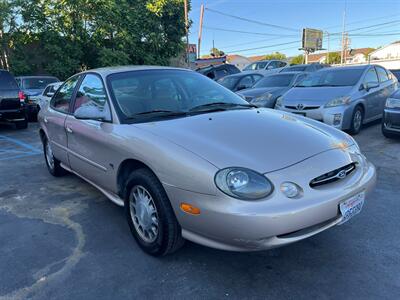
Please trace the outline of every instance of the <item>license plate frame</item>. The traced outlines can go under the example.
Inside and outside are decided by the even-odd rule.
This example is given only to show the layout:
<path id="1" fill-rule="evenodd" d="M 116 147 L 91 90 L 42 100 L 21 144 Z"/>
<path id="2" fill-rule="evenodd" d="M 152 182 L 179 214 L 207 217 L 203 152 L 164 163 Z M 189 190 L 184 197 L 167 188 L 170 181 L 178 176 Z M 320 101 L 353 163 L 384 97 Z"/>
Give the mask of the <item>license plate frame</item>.
<path id="1" fill-rule="evenodd" d="M 345 223 L 361 212 L 365 201 L 365 192 L 361 192 L 339 203 L 339 210 L 342 216 L 342 220 L 337 225 L 341 225 Z"/>

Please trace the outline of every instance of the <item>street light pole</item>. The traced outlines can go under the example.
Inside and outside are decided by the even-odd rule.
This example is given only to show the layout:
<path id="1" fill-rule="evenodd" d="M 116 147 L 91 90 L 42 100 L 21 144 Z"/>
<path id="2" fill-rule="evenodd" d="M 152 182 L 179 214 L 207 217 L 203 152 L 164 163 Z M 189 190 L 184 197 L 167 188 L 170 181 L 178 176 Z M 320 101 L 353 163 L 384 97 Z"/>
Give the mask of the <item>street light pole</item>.
<path id="1" fill-rule="evenodd" d="M 186 42 L 186 56 L 187 66 L 190 67 L 189 54 L 189 30 L 188 15 L 188 11 L 187 0 L 184 0 L 184 8 L 185 20 L 185 24 Z"/>
<path id="2" fill-rule="evenodd" d="M 204 5 L 202 4 L 201 3 L 200 14 L 199 30 L 198 37 L 198 58 L 200 58 L 201 48 L 202 31 L 203 20 L 204 12 Z"/>

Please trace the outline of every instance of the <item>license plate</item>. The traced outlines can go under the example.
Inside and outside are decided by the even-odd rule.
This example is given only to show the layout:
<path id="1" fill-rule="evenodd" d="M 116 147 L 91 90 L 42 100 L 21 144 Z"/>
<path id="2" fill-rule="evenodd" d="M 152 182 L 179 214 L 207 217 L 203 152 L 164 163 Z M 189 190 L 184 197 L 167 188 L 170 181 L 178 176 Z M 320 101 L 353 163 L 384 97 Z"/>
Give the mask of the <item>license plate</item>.
<path id="1" fill-rule="evenodd" d="M 300 112 L 294 112 L 292 113 L 297 114 L 305 117 L 306 115 L 306 113 Z"/>
<path id="2" fill-rule="evenodd" d="M 350 219 L 356 215 L 361 212 L 364 202 L 365 197 L 365 193 L 363 192 L 354 196 L 349 199 L 344 201 L 339 204 L 339 208 L 343 218 L 341 222 L 337 225 L 340 225 L 346 222 Z"/>

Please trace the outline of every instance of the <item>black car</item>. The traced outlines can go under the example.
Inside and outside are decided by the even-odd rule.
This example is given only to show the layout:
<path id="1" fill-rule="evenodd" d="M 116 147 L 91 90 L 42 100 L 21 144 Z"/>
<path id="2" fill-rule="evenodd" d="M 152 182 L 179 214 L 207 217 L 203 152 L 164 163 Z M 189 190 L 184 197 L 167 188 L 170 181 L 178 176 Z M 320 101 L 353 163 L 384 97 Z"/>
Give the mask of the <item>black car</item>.
<path id="1" fill-rule="evenodd" d="M 277 73 L 266 76 L 257 82 L 252 88 L 243 90 L 236 93 L 252 104 L 261 107 L 274 108 L 277 99 L 290 89 L 296 84 L 307 76 L 308 73 L 302 72 L 289 72 L 285 73 Z"/>
<path id="2" fill-rule="evenodd" d="M 8 71 L 0 69 L 0 121 L 4 121 L 14 123 L 18 129 L 25 129 L 28 125 L 28 121 L 26 112 L 26 108 L 24 100 L 24 95 L 18 86 L 15 79 Z"/>
<path id="3" fill-rule="evenodd" d="M 229 75 L 219 79 L 218 83 L 234 92 L 245 89 L 250 88 L 259 80 L 264 76 L 258 73 L 238 73 L 233 75 Z"/>
<path id="4" fill-rule="evenodd" d="M 400 82 L 400 69 L 396 69 L 394 70 L 390 70 L 392 74 L 393 73 L 396 77 Z"/>
<path id="5" fill-rule="evenodd" d="M 383 115 L 382 124 L 382 132 L 385 137 L 389 138 L 400 137 L 400 89 L 399 89 L 391 95 L 386 101 Z"/>
<path id="6" fill-rule="evenodd" d="M 220 65 L 214 65 L 216 66 L 211 65 L 209 66 L 196 69 L 196 72 L 198 72 L 214 80 L 217 80 L 225 76 L 233 74 L 240 73 L 240 71 L 236 66 L 229 64 L 224 64 Z"/>
<path id="7" fill-rule="evenodd" d="M 283 68 L 280 72 L 280 73 L 289 72 L 314 72 L 327 67 L 330 67 L 330 65 L 326 64 L 313 63 L 311 64 L 304 64 L 292 65 L 288 67 Z"/>

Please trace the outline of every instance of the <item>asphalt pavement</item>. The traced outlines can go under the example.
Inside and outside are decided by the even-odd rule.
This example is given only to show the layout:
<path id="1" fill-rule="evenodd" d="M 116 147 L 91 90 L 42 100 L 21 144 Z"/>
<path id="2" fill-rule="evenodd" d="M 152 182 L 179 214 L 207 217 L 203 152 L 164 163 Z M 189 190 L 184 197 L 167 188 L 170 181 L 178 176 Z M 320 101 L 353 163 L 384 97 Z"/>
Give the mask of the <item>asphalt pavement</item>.
<path id="1" fill-rule="evenodd" d="M 51 177 L 46 168 L 39 139 L 37 124 L 31 122 L 28 130 L 16 130 L 11 127 L 0 124 L 0 299 L 214 299 L 400 299 L 400 140 L 390 140 L 382 137 L 379 123 L 368 126 L 356 138 L 363 152 L 377 166 L 378 182 L 375 191 L 368 197 L 362 212 L 344 225 L 335 227 L 303 241 L 275 250 L 252 253 L 237 253 L 215 250 L 188 242 L 178 253 L 160 258 L 154 258 L 143 253 L 136 244 L 130 233 L 121 208 L 116 206 L 97 190 L 74 175 L 57 178 Z"/>

